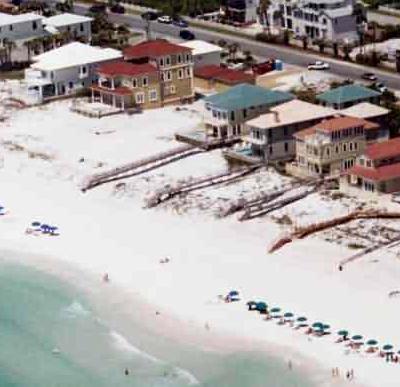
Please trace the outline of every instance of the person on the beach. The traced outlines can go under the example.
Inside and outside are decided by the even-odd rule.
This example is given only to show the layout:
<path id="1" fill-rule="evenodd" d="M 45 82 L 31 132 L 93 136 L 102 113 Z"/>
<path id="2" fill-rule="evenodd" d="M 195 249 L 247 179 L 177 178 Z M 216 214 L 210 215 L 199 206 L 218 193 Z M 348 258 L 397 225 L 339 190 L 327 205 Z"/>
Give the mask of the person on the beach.
<path id="1" fill-rule="evenodd" d="M 105 273 L 103 277 L 103 281 L 105 282 L 109 282 L 109 277 L 108 273 Z"/>
<path id="2" fill-rule="evenodd" d="M 343 271 L 343 266 L 341 265 L 339 265 L 338 269 L 340 270 L 338 271 Z"/>
<path id="3" fill-rule="evenodd" d="M 289 370 L 292 370 L 293 364 L 292 366 L 292 362 L 290 359 L 288 362 L 288 366 Z"/>
<path id="4" fill-rule="evenodd" d="M 129 370 L 126 368 L 125 367 L 124 373 L 127 377 L 129 374 Z"/>
<path id="5" fill-rule="evenodd" d="M 350 373 L 348 370 L 346 373 L 346 379 L 349 380 L 350 378 Z"/>
<path id="6" fill-rule="evenodd" d="M 352 368 L 350 371 L 350 379 L 351 381 L 354 377 L 354 371 Z"/>

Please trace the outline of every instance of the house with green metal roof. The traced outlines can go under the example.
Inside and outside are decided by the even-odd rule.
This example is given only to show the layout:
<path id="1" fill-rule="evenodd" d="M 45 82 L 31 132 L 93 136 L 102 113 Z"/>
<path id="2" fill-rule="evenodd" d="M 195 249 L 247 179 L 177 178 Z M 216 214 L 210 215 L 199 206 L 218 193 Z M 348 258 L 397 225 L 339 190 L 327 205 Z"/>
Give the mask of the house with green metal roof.
<path id="1" fill-rule="evenodd" d="M 204 115 L 205 130 L 207 135 L 217 138 L 226 138 L 239 136 L 243 134 L 244 123 L 249 120 L 267 112 L 272 107 L 291 100 L 295 98 L 292 94 L 284 92 L 267 89 L 262 87 L 249 84 L 240 84 L 220 93 L 208 97 L 204 99 L 205 106 Z"/>
<path id="2" fill-rule="evenodd" d="M 372 103 L 379 104 L 380 100 L 381 93 L 377 91 L 371 89 L 360 85 L 353 84 L 339 87 L 332 89 L 317 96 L 317 100 L 324 106 L 331 107 L 335 109 L 344 109 L 352 106 L 359 103 L 364 102 L 368 102 Z"/>

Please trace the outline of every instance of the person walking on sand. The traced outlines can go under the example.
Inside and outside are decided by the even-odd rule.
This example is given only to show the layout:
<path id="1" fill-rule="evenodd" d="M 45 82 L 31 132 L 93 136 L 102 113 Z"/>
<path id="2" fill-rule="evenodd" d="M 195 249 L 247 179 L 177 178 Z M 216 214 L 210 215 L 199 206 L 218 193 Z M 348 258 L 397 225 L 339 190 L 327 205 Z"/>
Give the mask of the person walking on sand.
<path id="1" fill-rule="evenodd" d="M 354 371 L 352 368 L 350 371 L 350 380 L 353 380 L 354 376 Z"/>
<path id="2" fill-rule="evenodd" d="M 128 376 L 129 374 L 129 372 L 128 368 L 125 368 L 124 372 L 125 376 Z"/>

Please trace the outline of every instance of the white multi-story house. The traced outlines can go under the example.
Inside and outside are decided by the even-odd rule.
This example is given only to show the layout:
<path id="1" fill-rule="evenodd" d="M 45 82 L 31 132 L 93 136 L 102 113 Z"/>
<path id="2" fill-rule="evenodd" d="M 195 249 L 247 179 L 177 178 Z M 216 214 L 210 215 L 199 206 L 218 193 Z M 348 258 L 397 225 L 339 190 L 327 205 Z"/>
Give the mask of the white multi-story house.
<path id="1" fill-rule="evenodd" d="M 45 33 L 43 23 L 43 17 L 37 14 L 32 13 L 28 13 L 15 15 L 0 13 L 0 43 L 3 44 L 6 40 L 13 41 L 25 40 L 28 39 L 43 36 Z"/>
<path id="2" fill-rule="evenodd" d="M 362 21 L 358 13 L 359 7 L 356 3 L 356 0 L 272 0 L 271 4 L 268 10 L 268 21 L 270 26 L 286 29 L 293 32 L 297 36 L 307 36 L 312 39 L 323 39 L 331 41 L 353 41 L 357 39 L 361 21 Z"/>
<path id="3" fill-rule="evenodd" d="M 43 101 L 54 97 L 73 94 L 92 85 L 97 78 L 96 67 L 100 64 L 117 59 L 122 58 L 122 53 L 116 49 L 95 47 L 78 42 L 73 42 L 52 50 L 51 50 L 33 58 L 34 62 L 29 69 L 25 70 L 25 81 L 28 87 L 28 93 L 31 98 L 33 97 L 39 103 Z"/>
<path id="4" fill-rule="evenodd" d="M 46 28 L 49 32 L 58 33 L 69 33 L 72 38 L 81 40 L 90 44 L 92 36 L 91 29 L 91 24 L 94 18 L 68 13 L 65 13 L 45 18 L 43 22 Z"/>

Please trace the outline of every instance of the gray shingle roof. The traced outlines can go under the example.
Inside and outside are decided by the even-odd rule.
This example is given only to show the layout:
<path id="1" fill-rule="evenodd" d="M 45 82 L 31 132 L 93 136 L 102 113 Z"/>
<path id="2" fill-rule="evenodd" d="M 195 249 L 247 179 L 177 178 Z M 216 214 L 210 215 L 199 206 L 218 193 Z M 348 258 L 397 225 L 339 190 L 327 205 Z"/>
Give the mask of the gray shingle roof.
<path id="1" fill-rule="evenodd" d="M 232 110 L 245 109 L 253 106 L 268 105 L 276 105 L 294 99 L 292 94 L 280 91 L 271 90 L 258 86 L 247 84 L 240 84 L 220 93 L 205 98 L 206 102 L 211 104 L 218 108 L 228 110 Z"/>

